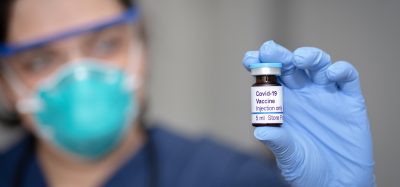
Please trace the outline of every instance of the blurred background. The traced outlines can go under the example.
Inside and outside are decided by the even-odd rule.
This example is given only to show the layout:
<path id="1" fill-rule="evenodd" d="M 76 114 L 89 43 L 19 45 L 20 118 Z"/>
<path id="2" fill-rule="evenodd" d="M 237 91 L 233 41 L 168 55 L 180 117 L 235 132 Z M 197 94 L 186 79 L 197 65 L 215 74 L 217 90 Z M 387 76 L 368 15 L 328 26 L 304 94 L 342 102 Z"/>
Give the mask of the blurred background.
<path id="1" fill-rule="evenodd" d="M 266 149 L 253 138 L 250 120 L 250 87 L 254 80 L 242 66 L 241 62 L 244 53 L 249 50 L 257 50 L 264 41 L 272 39 L 292 50 L 302 46 L 316 46 L 330 53 L 334 61 L 346 60 L 354 64 L 360 72 L 364 93 L 368 107 L 374 142 L 374 153 L 376 164 L 375 172 L 379 186 L 397 186 L 398 168 L 400 168 L 400 147 L 399 124 L 396 120 L 400 110 L 400 76 L 398 72 L 400 68 L 400 50 L 398 46 L 400 42 L 400 1 L 392 0 L 341 0 L 331 1 L 309 0 L 204 0 L 200 1 L 174 0 L 165 1 L 157 0 L 142 0 L 143 13 L 145 14 L 150 38 L 149 49 L 149 117 L 154 121 L 162 121 L 170 130 L 190 136 L 200 136 L 207 135 L 238 149 L 254 152 L 262 152 Z M 22 132 L 17 129 L 7 129 L 0 127 L 0 150 L 8 148 L 19 136 Z"/>

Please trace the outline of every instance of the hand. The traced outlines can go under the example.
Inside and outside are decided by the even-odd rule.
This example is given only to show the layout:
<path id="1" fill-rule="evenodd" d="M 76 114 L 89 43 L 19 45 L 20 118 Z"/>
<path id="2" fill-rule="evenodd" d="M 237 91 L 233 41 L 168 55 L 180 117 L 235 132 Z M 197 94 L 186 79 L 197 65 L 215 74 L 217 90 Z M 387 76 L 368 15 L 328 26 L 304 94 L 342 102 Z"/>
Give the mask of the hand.
<path id="1" fill-rule="evenodd" d="M 283 85 L 284 105 L 284 122 L 282 127 L 256 127 L 254 133 L 255 137 L 260 140 L 271 149 L 275 156 L 279 167 L 286 180 L 294 186 L 311 187 L 336 186 L 354 186 L 367 187 L 376 185 L 373 171 L 374 163 L 372 151 L 372 144 L 368 119 L 365 103 L 360 87 L 359 76 L 355 68 L 348 62 L 340 61 L 332 64 L 329 55 L 320 49 L 309 47 L 302 47 L 292 52 L 272 41 L 268 41 L 262 45 L 259 51 L 248 51 L 242 61 L 247 70 L 250 64 L 255 63 L 279 62 L 283 64 L 282 71 L 279 81 Z"/>

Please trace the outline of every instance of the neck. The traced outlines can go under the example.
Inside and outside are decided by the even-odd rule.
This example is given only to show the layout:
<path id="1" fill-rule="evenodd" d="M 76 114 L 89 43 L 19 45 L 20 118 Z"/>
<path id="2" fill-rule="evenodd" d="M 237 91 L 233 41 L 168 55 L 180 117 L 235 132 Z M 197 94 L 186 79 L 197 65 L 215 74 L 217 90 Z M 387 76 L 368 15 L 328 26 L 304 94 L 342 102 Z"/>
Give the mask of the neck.
<path id="1" fill-rule="evenodd" d="M 139 125 L 135 125 L 135 128 L 129 132 L 127 134 L 118 147 L 106 157 L 99 161 L 91 162 L 85 162 L 81 160 L 77 160 L 57 150 L 47 142 L 39 139 L 37 150 L 40 164 L 50 186 L 99 186 L 106 181 L 103 181 L 108 178 L 126 161 L 141 148 L 146 139 L 144 131 Z"/>

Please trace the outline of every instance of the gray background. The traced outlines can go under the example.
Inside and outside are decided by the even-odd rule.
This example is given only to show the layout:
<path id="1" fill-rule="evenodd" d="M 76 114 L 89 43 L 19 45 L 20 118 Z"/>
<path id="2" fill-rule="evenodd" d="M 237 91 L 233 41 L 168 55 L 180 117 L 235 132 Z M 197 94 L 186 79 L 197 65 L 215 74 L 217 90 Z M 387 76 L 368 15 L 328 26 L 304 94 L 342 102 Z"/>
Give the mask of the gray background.
<path id="1" fill-rule="evenodd" d="M 266 40 L 273 39 L 292 50 L 302 46 L 315 46 L 323 49 L 331 54 L 333 60 L 346 60 L 352 62 L 360 72 L 362 80 L 363 90 L 368 106 L 373 135 L 377 182 L 379 186 L 397 186 L 398 169 L 400 165 L 399 127 L 396 115 L 400 114 L 399 86 L 400 78 L 398 74 L 400 67 L 399 59 L 400 27 L 400 1 L 390 0 L 338 0 L 334 1 L 308 0 L 278 0 L 274 1 L 260 0 L 204 0 L 200 1 L 188 0 L 147 0 L 142 2 L 150 36 L 149 82 L 150 114 L 151 119 L 166 122 L 171 130 L 191 136 L 207 134 L 234 147 L 248 151 L 266 151 L 252 136 L 249 112 L 250 108 L 249 91 L 253 80 L 240 64 L 245 50 L 255 50 Z M 0 146 L 4 148 L 14 139 L 13 133 L 2 129 L 0 136 Z"/>

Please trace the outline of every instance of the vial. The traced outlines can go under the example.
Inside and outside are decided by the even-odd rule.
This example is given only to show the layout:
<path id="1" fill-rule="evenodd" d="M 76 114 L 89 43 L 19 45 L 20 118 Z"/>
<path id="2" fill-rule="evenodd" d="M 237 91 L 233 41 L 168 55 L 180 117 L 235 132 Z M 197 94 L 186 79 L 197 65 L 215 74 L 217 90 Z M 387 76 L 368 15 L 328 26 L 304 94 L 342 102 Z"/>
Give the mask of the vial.
<path id="1" fill-rule="evenodd" d="M 283 122 L 283 97 L 282 86 L 277 82 L 278 78 L 281 74 L 282 63 L 256 63 L 250 65 L 251 75 L 255 76 L 255 82 L 251 88 L 251 113 L 252 125 L 256 127 L 263 126 L 269 126 L 280 127 Z"/>

